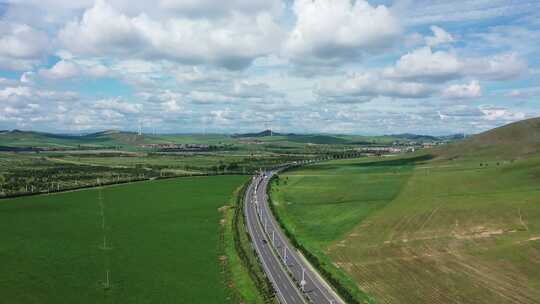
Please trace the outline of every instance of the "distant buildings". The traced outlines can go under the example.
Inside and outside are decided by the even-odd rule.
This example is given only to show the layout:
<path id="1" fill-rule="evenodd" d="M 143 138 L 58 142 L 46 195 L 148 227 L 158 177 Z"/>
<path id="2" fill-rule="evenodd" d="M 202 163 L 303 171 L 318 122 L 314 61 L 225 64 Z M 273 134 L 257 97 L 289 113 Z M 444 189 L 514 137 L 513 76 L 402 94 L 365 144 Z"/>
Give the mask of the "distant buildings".
<path id="1" fill-rule="evenodd" d="M 380 154 L 395 153 L 399 153 L 404 152 L 404 149 L 400 147 L 363 147 L 356 150 L 363 152 L 363 153 Z"/>
<path id="2" fill-rule="evenodd" d="M 141 147 L 160 151 L 165 152 L 165 151 L 178 152 L 186 152 L 203 151 L 207 151 L 211 150 L 211 146 L 206 144 L 186 144 L 166 143 L 161 143 L 157 144 L 145 144 L 141 145 Z"/>

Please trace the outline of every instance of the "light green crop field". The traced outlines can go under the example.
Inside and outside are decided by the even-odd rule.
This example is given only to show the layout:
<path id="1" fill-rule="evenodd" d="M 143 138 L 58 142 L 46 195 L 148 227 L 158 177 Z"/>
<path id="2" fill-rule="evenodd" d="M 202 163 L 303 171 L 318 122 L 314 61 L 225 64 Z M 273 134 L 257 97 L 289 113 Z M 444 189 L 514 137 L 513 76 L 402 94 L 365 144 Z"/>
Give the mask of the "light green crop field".
<path id="1" fill-rule="evenodd" d="M 353 278 L 360 288 L 381 303 L 540 303 L 540 156 L 512 160 L 464 159 L 455 160 L 425 159 L 372 159 L 335 161 L 313 165 L 281 174 L 278 183 L 274 182 L 272 195 L 278 215 L 301 242 L 311 251 Z"/>
<path id="2" fill-rule="evenodd" d="M 220 176 L 184 178 L 138 183 L 51 195 L 0 200 L 0 302 L 5 303 L 229 303 L 231 291 L 226 285 L 220 258 L 223 247 L 220 243 L 220 221 L 223 215 L 218 209 L 229 203 L 234 191 L 247 179 L 243 176 Z"/>

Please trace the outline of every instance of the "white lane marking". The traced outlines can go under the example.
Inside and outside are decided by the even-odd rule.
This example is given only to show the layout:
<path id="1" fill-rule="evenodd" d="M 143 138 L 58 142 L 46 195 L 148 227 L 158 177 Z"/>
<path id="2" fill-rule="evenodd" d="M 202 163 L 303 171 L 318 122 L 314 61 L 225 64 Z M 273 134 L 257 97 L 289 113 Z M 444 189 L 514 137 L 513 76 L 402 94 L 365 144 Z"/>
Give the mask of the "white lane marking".
<path id="1" fill-rule="evenodd" d="M 294 283 L 290 277 L 286 272 L 286 269 L 282 269 L 285 273 L 285 275 L 284 275 L 296 292 L 298 296 L 302 301 L 302 302 L 306 302 L 303 296 L 294 284 Z M 255 214 L 256 219 L 255 220 L 258 224 L 259 229 L 260 233 L 264 238 L 264 231 L 261 225 L 260 218 L 256 215 Z M 280 259 L 276 257 L 273 251 L 269 250 L 270 254 L 275 259 L 275 263 L 277 263 L 279 267 L 282 267 L 280 261 L 279 263 Z M 257 244 L 256 248 L 258 252 L 259 251 L 258 244 Z M 264 259 L 260 259 L 263 260 L 266 264 L 266 260 L 265 262 Z M 280 274 L 279 270 L 277 273 Z M 287 286 L 286 284 L 283 286 Z M 277 282 L 276 285 L 277 287 Z"/>
<path id="2" fill-rule="evenodd" d="M 277 282 L 274 278 L 266 263 L 266 262 L 260 250 L 256 241 L 254 242 L 256 250 L 261 258 L 262 263 L 274 286 L 277 291 L 278 297 L 281 297 L 284 303 L 286 304 L 288 303 L 278 286 Z M 248 229 L 250 233 L 253 237 L 256 237 L 251 226 L 251 223 L 250 216 L 246 214 L 246 218 L 248 222 Z M 249 207 L 246 203 L 245 207 L 249 214 Z M 248 189 L 248 194 L 251 190 L 253 189 Z"/>
<path id="3" fill-rule="evenodd" d="M 270 219 L 270 223 L 273 229 L 280 231 L 277 233 L 282 245 L 283 246 L 287 247 L 290 251 L 294 251 L 290 248 L 293 246 L 288 243 L 286 243 L 283 237 L 281 229 L 277 229 L 274 216 L 271 212 L 269 213 L 269 204 L 267 198 L 263 193 L 266 194 L 266 187 L 268 183 L 266 180 L 262 183 L 263 185 L 262 190 L 257 193 L 260 197 L 259 201 L 262 201 L 263 210 L 268 218 L 271 213 Z M 311 269 L 306 272 L 306 273 L 309 280 L 312 284 L 320 293 L 324 298 L 330 302 L 334 301 L 333 297 L 329 298 L 325 292 L 329 292 L 323 287 L 321 283 L 313 279 L 311 275 Z M 297 258 L 295 251 L 292 256 L 297 265 L 300 265 Z M 285 267 L 288 268 L 291 273 L 294 273 L 287 264 Z M 269 176 L 273 176 L 272 172 Z"/>

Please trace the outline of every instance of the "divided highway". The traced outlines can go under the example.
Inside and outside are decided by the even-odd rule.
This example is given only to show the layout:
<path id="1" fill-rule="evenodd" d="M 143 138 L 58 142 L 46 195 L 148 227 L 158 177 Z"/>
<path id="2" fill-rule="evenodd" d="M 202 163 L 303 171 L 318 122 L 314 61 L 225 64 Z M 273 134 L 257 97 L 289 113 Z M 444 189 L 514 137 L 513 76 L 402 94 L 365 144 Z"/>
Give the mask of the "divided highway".
<path id="1" fill-rule="evenodd" d="M 269 208 L 266 192 L 269 179 L 280 170 L 272 170 L 254 177 L 246 192 L 244 209 L 248 231 L 251 236 L 253 245 L 258 255 L 263 267 L 275 290 L 280 303 L 288 304 L 299 303 L 336 303 L 344 303 L 333 291 L 330 287 L 307 263 L 290 243 L 282 231 Z"/>

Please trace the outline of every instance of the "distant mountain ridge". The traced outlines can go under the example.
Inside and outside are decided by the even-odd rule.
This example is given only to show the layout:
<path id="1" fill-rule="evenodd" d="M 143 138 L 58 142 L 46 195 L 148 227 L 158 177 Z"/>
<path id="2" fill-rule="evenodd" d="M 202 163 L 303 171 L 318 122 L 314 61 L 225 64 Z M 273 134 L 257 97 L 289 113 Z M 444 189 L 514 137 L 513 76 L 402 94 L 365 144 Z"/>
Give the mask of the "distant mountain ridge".
<path id="1" fill-rule="evenodd" d="M 263 131 L 254 133 L 253 133 L 233 134 L 232 137 L 235 138 L 248 138 L 274 136 L 283 136 L 294 135 L 293 133 L 285 134 L 279 133 L 268 129 Z"/>
<path id="2" fill-rule="evenodd" d="M 73 134 L 58 134 L 34 131 L 15 130 L 0 131 L 0 146 L 7 147 L 51 147 L 72 149 L 82 147 L 86 148 L 121 147 L 134 147 L 151 143 L 173 143 L 177 141 L 186 142 L 186 138 L 180 140 L 173 135 L 151 135 L 147 134 L 139 135 L 135 132 L 110 129 L 98 132 Z M 303 144 L 337 145 L 341 144 L 352 145 L 391 145 L 395 143 L 404 144 L 412 142 L 419 143 L 446 140 L 442 137 L 406 133 L 402 134 L 374 136 L 348 135 L 324 134 L 300 134 L 275 132 L 268 129 L 260 132 L 237 134 L 229 136 L 223 134 L 224 138 L 243 140 L 256 140 L 266 142 L 285 142 Z M 204 142 L 204 138 L 192 138 L 197 142 Z M 452 141 L 453 136 L 447 138 Z M 194 137 L 200 136 L 195 134 Z"/>
<path id="3" fill-rule="evenodd" d="M 369 137 L 369 136 L 281 133 L 268 130 L 254 133 L 236 134 L 231 138 L 256 138 L 266 141 L 286 141 L 300 143 L 327 144 L 391 144 L 395 141 L 405 140 L 419 142 L 464 139 L 456 142 L 433 149 L 432 153 L 441 158 L 475 157 L 494 156 L 506 159 L 540 154 L 540 117 L 516 122 L 475 135 L 467 136 L 460 134 L 441 136 L 420 135 L 407 133 Z M 0 130 L 0 146 L 9 147 L 60 147 L 75 148 L 79 146 L 94 147 L 136 146 L 146 143 L 175 141 L 173 137 L 162 138 L 158 136 L 146 135 L 140 136 L 135 132 L 129 132 L 117 130 L 107 130 L 86 134 L 55 134 L 43 132 L 18 130 Z"/>
<path id="4" fill-rule="evenodd" d="M 139 136 L 133 132 L 126 132 L 111 130 L 81 135 L 67 134 L 58 134 L 33 131 L 25 131 L 16 129 L 10 131 L 0 132 L 0 146 L 13 147 L 56 147 L 75 148 L 83 145 L 86 146 L 107 147 L 121 145 L 135 145 L 144 142 L 144 136 Z"/>
<path id="5" fill-rule="evenodd" d="M 402 133 L 400 134 L 395 134 L 387 135 L 385 136 L 400 138 L 400 139 L 419 140 L 424 140 L 422 141 L 428 140 L 433 141 L 440 140 L 440 138 L 435 136 L 425 135 L 416 134 L 408 133 Z"/>
<path id="6" fill-rule="evenodd" d="M 259 138 L 275 136 L 278 137 L 284 137 L 283 140 L 299 143 L 325 144 L 346 144 L 351 142 L 345 139 L 336 136 L 320 134 L 306 134 L 284 133 L 280 133 L 269 130 L 265 130 L 257 133 L 252 133 L 236 134 L 231 136 L 234 138 Z"/>

